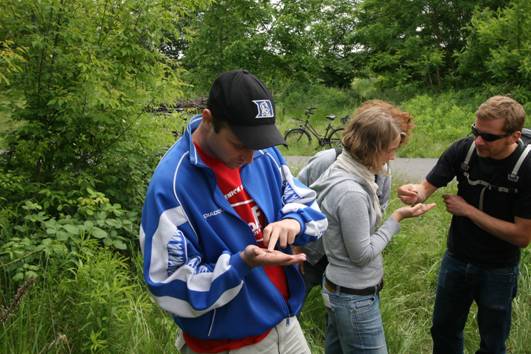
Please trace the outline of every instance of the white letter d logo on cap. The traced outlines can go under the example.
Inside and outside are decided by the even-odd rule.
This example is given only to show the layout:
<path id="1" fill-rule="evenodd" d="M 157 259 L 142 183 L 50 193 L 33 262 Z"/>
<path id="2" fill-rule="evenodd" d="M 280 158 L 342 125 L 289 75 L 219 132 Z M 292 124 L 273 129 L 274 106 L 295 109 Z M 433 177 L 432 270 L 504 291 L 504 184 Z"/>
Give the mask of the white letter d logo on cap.
<path id="1" fill-rule="evenodd" d="M 254 102 L 257 107 L 258 114 L 257 114 L 255 118 L 274 118 L 274 112 L 272 102 L 269 100 L 255 100 L 251 101 Z"/>

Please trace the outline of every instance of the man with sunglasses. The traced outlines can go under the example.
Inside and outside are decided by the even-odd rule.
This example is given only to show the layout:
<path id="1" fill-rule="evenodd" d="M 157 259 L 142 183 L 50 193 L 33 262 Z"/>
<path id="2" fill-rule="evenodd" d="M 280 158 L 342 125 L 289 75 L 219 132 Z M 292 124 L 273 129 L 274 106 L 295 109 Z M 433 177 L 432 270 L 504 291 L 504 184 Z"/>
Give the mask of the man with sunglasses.
<path id="1" fill-rule="evenodd" d="M 463 331 L 471 305 L 474 300 L 478 307 L 477 322 L 481 339 L 479 353 L 505 353 L 505 343 L 510 331 L 512 301 L 516 294 L 520 249 L 527 247 L 531 239 L 531 162 L 530 147 L 520 140 L 526 113 L 521 105 L 510 97 L 494 96 L 482 104 L 476 112 L 476 120 L 472 127 L 472 136 L 457 141 L 446 150 L 423 182 L 419 184 L 407 184 L 398 188 L 398 196 L 405 204 L 421 203 L 439 188 L 445 186 L 455 177 L 458 183 L 457 195 L 443 195 L 447 211 L 453 215 L 449 231 L 447 250 L 441 263 L 431 330 L 434 353 L 463 353 Z"/>

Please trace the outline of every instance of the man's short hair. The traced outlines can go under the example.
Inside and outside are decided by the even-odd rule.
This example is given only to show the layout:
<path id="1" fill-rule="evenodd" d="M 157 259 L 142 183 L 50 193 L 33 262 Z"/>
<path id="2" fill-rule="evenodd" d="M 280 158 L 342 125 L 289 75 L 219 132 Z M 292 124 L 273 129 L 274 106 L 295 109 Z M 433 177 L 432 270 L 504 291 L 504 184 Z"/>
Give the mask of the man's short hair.
<path id="1" fill-rule="evenodd" d="M 214 132 L 219 133 L 220 130 L 224 128 L 229 128 L 230 130 L 229 124 L 224 120 L 214 116 L 211 111 L 212 117 L 212 123 L 214 130 Z"/>
<path id="2" fill-rule="evenodd" d="M 476 113 L 476 118 L 483 120 L 487 120 L 504 119 L 504 131 L 509 134 L 523 129 L 525 120 L 525 111 L 522 105 L 510 97 L 498 95 L 490 98 L 480 105 Z"/>
<path id="3" fill-rule="evenodd" d="M 370 107 L 358 113 L 351 118 L 345 127 L 342 139 L 342 143 L 344 147 L 351 155 L 351 156 L 370 169 L 375 170 L 382 166 L 377 166 L 380 154 L 389 148 L 391 145 L 401 133 L 399 122 L 392 117 L 389 112 L 380 107 Z"/>

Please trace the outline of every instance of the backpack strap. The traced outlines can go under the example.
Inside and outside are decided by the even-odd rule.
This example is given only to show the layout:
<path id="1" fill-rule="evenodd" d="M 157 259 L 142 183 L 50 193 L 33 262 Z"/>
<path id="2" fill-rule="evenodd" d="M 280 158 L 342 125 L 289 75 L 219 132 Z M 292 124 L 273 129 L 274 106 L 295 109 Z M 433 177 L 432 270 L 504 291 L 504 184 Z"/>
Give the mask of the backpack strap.
<path id="1" fill-rule="evenodd" d="M 521 154 L 514 167 L 512 171 L 508 176 L 509 181 L 514 182 L 518 182 L 519 179 L 518 172 L 525 159 L 529 153 L 531 149 L 531 145 L 526 145 L 525 149 L 524 150 Z"/>
<path id="2" fill-rule="evenodd" d="M 468 171 L 469 167 L 469 165 L 472 155 L 475 150 L 475 142 L 473 141 L 468 151 L 464 161 L 462 162 L 461 167 L 464 171 Z"/>
<path id="3" fill-rule="evenodd" d="M 527 128 L 523 128 L 521 132 L 521 138 L 520 138 L 523 142 L 525 144 L 531 144 L 531 129 Z"/>
<path id="4" fill-rule="evenodd" d="M 470 167 L 470 161 L 477 145 L 473 141 L 467 152 L 465 159 L 461 164 L 461 168 L 466 179 L 469 185 L 474 186 L 482 186 L 479 199 L 479 209 L 483 211 L 483 200 L 486 190 L 494 190 L 503 193 L 518 193 L 518 188 L 497 186 L 480 179 L 472 179 L 468 171 Z M 531 150 L 531 145 L 526 145 L 526 146 L 518 158 L 511 172 L 507 175 L 507 179 L 511 182 L 517 183 L 519 178 L 518 173 L 524 161 Z"/>
<path id="5" fill-rule="evenodd" d="M 464 177 L 465 177 L 468 184 L 472 186 L 480 186 L 481 188 L 479 202 L 479 209 L 483 211 L 483 205 L 484 197 L 486 190 L 492 190 L 503 193 L 507 193 L 514 194 L 519 193 L 517 188 L 501 186 L 494 185 L 487 181 L 480 179 L 472 179 L 469 173 L 470 161 L 473 154 L 475 150 L 475 144 L 473 141 L 470 147 L 467 152 L 465 159 L 461 164 L 461 169 L 462 167 Z M 520 156 L 514 167 L 512 171 L 508 176 L 509 181 L 514 182 L 518 181 L 518 177 L 517 174 L 525 158 L 528 154 L 531 149 L 531 145 L 527 145 L 525 149 Z"/>

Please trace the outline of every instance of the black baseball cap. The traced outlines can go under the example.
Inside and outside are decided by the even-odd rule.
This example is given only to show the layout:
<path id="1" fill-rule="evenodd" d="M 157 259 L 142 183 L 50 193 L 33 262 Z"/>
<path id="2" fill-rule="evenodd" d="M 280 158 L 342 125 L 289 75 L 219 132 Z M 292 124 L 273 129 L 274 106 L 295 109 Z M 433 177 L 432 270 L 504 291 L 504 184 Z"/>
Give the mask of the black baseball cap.
<path id="1" fill-rule="evenodd" d="M 286 143 L 275 125 L 275 108 L 273 99 L 271 94 L 264 84 L 257 78 L 245 70 L 236 70 L 223 73 L 214 81 L 209 94 L 207 105 L 214 118 L 227 122 L 232 131 L 247 148 L 256 150 Z"/>

